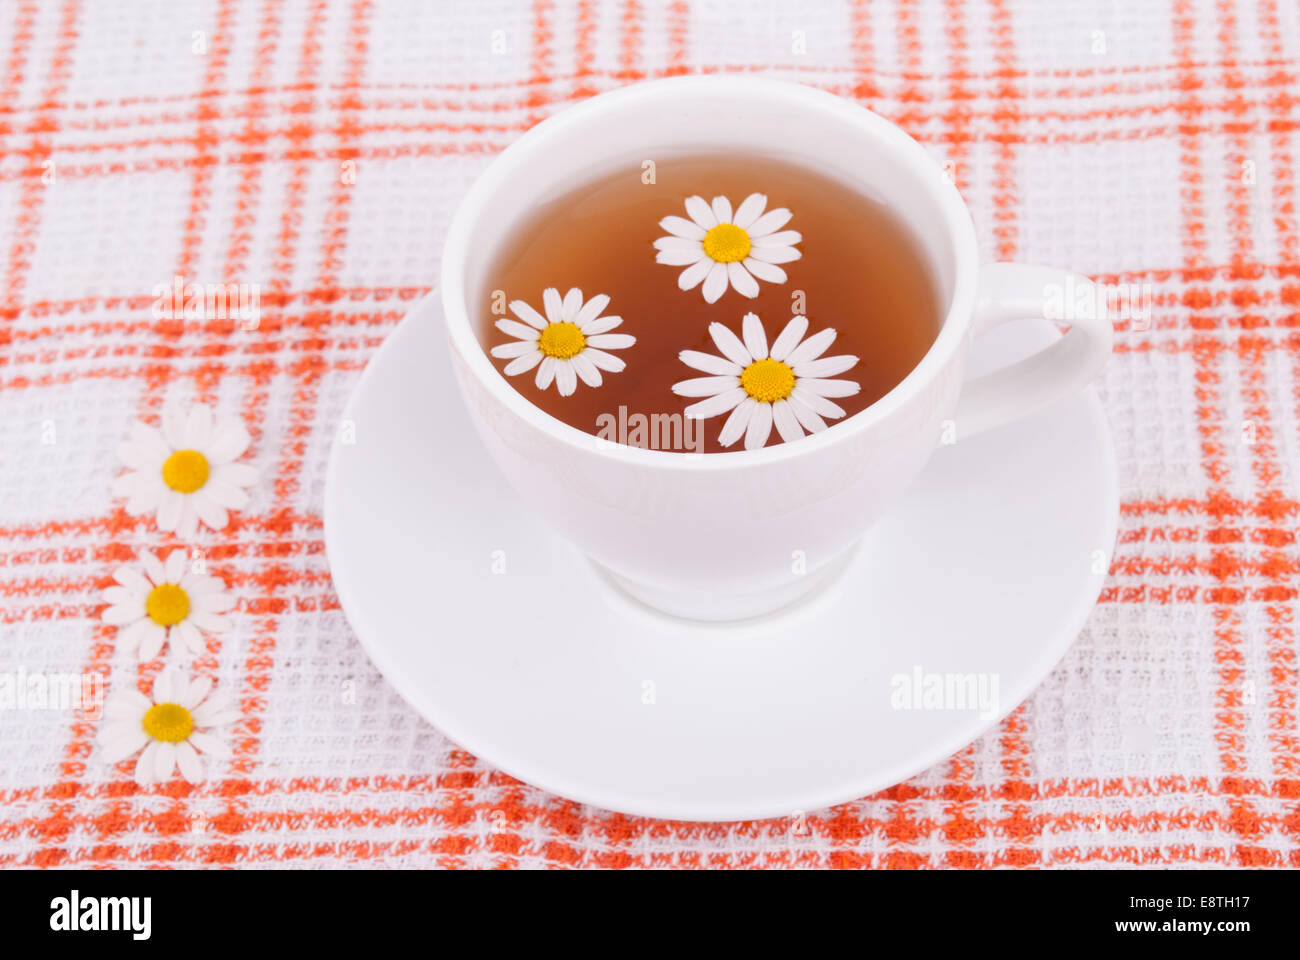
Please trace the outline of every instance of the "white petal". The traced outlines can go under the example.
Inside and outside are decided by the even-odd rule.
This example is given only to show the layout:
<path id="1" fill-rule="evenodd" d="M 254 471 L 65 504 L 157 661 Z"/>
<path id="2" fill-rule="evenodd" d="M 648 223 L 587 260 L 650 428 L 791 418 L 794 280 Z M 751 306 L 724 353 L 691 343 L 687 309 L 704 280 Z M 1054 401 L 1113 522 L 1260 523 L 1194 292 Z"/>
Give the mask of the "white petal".
<path id="1" fill-rule="evenodd" d="M 801 378 L 798 382 L 799 386 L 809 393 L 822 397 L 845 397 L 857 394 L 860 390 L 860 385 L 856 382 L 845 380 L 806 378 Z"/>
<path id="2" fill-rule="evenodd" d="M 801 378 L 822 378 L 835 376 L 848 370 L 857 364 L 859 358 L 849 355 L 840 355 L 804 361 L 793 366 L 794 373 Z"/>
<path id="3" fill-rule="evenodd" d="M 143 615 L 148 591 L 140 591 L 129 589 L 115 584 L 102 590 L 100 597 L 103 602 L 113 606 L 127 606 L 133 608 Z"/>
<path id="4" fill-rule="evenodd" d="M 800 259 L 802 255 L 796 248 L 786 246 L 770 247 L 753 246 L 750 252 L 749 259 L 755 259 L 767 263 L 776 264 L 790 262 Z"/>
<path id="5" fill-rule="evenodd" d="M 217 634 L 226 632 L 229 628 L 230 623 L 229 618 L 204 610 L 192 610 L 186 622 L 192 622 L 195 627 L 202 631 Z"/>
<path id="6" fill-rule="evenodd" d="M 144 514 L 155 513 L 160 505 L 164 493 L 166 489 L 161 477 L 161 467 L 157 472 L 147 475 L 138 474 L 129 475 L 137 479 L 133 490 L 128 494 L 117 494 L 130 496 L 124 508 L 130 514 Z"/>
<path id="7" fill-rule="evenodd" d="M 679 353 L 679 359 L 688 366 L 702 372 L 718 376 L 732 375 L 737 377 L 743 369 L 742 365 L 726 358 L 691 350 L 684 350 Z"/>
<path id="8" fill-rule="evenodd" d="M 238 458 L 245 452 L 251 443 L 251 437 L 244 423 L 237 418 L 225 418 L 214 425 L 212 438 L 207 453 L 209 461 L 216 464 L 226 463 Z"/>
<path id="9" fill-rule="evenodd" d="M 748 298 L 758 297 L 759 289 L 758 283 L 740 262 L 731 262 L 727 264 L 728 276 L 732 288 L 742 295 Z"/>
<path id="10" fill-rule="evenodd" d="M 760 360 L 768 357 L 768 345 L 764 329 L 760 318 L 755 314 L 751 312 L 745 315 L 743 319 L 742 328 L 745 346 L 754 360 Z"/>
<path id="11" fill-rule="evenodd" d="M 196 730 L 189 735 L 188 742 L 203 754 L 220 758 L 225 758 L 231 756 L 231 750 L 225 742 L 209 733 Z"/>
<path id="12" fill-rule="evenodd" d="M 210 496 L 205 486 L 189 496 L 188 503 L 199 520 L 213 530 L 224 529 L 228 522 L 228 512 Z"/>
<path id="13" fill-rule="evenodd" d="M 540 331 L 536 328 L 518 321 L 503 318 L 496 321 L 494 326 L 508 335 L 527 342 L 536 342 L 540 336 Z"/>
<path id="14" fill-rule="evenodd" d="M 166 582 L 170 584 L 178 584 L 185 573 L 187 557 L 184 548 L 174 548 L 167 556 L 164 567 Z"/>
<path id="15" fill-rule="evenodd" d="M 140 558 L 145 574 L 151 582 L 151 587 L 162 584 L 166 582 L 166 571 L 164 563 L 154 553 L 146 551 L 142 553 Z"/>
<path id="16" fill-rule="evenodd" d="M 713 198 L 711 206 L 712 212 L 718 223 L 732 223 L 732 208 L 728 199 L 724 196 L 718 196 Z"/>
<path id="17" fill-rule="evenodd" d="M 490 353 L 493 357 L 504 359 L 513 359 L 531 353 L 537 352 L 537 347 L 535 341 L 527 340 L 519 340 L 498 345 L 491 348 Z"/>
<path id="18" fill-rule="evenodd" d="M 521 320 L 526 324 L 540 331 L 548 325 L 548 320 L 523 300 L 515 300 L 510 302 L 509 309 Z"/>
<path id="19" fill-rule="evenodd" d="M 115 648 L 125 653 L 138 653 L 143 641 L 156 629 L 161 629 L 156 623 L 147 617 L 142 618 L 119 629 L 115 639 Z"/>
<path id="20" fill-rule="evenodd" d="M 137 568 L 129 565 L 121 565 L 113 571 L 112 576 L 115 581 L 139 596 L 145 596 L 149 593 L 153 586 Z"/>
<path id="21" fill-rule="evenodd" d="M 177 757 L 176 745 L 168 742 L 158 742 L 155 754 L 155 764 L 154 775 L 160 781 L 168 778 L 175 772 Z"/>
<path id="22" fill-rule="evenodd" d="M 622 324 L 622 317 L 612 315 L 598 318 L 579 324 L 580 330 L 587 336 L 597 335 L 614 329 Z"/>
<path id="23" fill-rule="evenodd" d="M 701 282 L 710 272 L 716 263 L 706 256 L 703 257 L 678 275 L 678 285 L 681 290 L 691 290 Z"/>
<path id="24" fill-rule="evenodd" d="M 203 766 L 194 748 L 187 742 L 182 742 L 176 745 L 175 755 L 177 764 L 183 777 L 190 783 L 195 783 L 203 780 Z"/>
<path id="25" fill-rule="evenodd" d="M 772 428 L 772 408 L 769 403 L 757 403 L 750 418 L 745 435 L 744 445 L 747 450 L 753 450 L 761 448 L 766 444 Z"/>
<path id="26" fill-rule="evenodd" d="M 175 490 L 165 489 L 161 497 L 156 520 L 159 530 L 168 531 L 177 531 L 181 523 L 184 505 L 184 495 Z"/>
<path id="27" fill-rule="evenodd" d="M 717 301 L 727 289 L 727 281 L 728 275 L 726 263 L 715 262 L 710 269 L 705 279 L 702 291 L 706 302 L 713 303 Z"/>
<path id="28" fill-rule="evenodd" d="M 786 400 L 781 400 L 772 404 L 772 410 L 773 422 L 779 434 L 784 442 L 791 442 L 800 438 L 805 434 L 794 412 Z"/>
<path id="29" fill-rule="evenodd" d="M 830 400 L 803 389 L 797 382 L 792 397 L 804 404 L 820 416 L 835 419 L 845 416 L 846 411 Z"/>
<path id="30" fill-rule="evenodd" d="M 229 510 L 239 510 L 246 506 L 249 500 L 248 494 L 242 489 L 228 482 L 219 476 L 214 474 L 203 487 L 203 493 L 215 503 Z M 228 464 L 218 468 L 218 472 L 234 465 Z"/>
<path id="31" fill-rule="evenodd" d="M 785 359 L 791 365 L 814 359 L 822 355 L 834 340 L 836 336 L 835 328 L 826 328 L 805 340 L 792 350 Z"/>
<path id="32" fill-rule="evenodd" d="M 709 332 L 715 344 L 724 356 L 743 367 L 747 366 L 755 360 L 741 341 L 731 330 L 721 323 L 714 322 L 709 325 Z"/>
<path id="33" fill-rule="evenodd" d="M 547 317 L 552 323 L 563 321 L 563 301 L 557 288 L 546 288 L 543 293 L 544 310 Z"/>
<path id="34" fill-rule="evenodd" d="M 243 463 L 227 463 L 216 467 L 212 472 L 208 484 L 215 482 L 227 483 L 238 488 L 250 487 L 260 479 L 259 471 L 253 466 Z"/>
<path id="35" fill-rule="evenodd" d="M 540 363 L 535 379 L 535 384 L 538 389 L 543 390 L 547 389 L 554 379 L 556 363 L 555 358 L 550 356 L 545 356 Z"/>
<path id="36" fill-rule="evenodd" d="M 170 633 L 174 649 L 178 649 L 186 655 L 192 657 L 201 655 L 205 650 L 205 645 L 201 634 L 191 619 L 188 618 L 172 627 Z"/>
<path id="37" fill-rule="evenodd" d="M 763 249 L 792 246 L 802 241 L 802 235 L 797 231 L 782 231 L 765 236 L 754 238 L 753 247 Z"/>
<path id="38" fill-rule="evenodd" d="M 154 703 L 175 703 L 180 691 L 181 678 L 172 668 L 165 668 L 156 675 L 152 690 L 152 696 Z"/>
<path id="39" fill-rule="evenodd" d="M 145 615 L 144 605 L 133 601 L 111 605 L 104 611 L 101 617 L 102 621 L 111 626 L 123 626 L 135 623 Z"/>
<path id="40" fill-rule="evenodd" d="M 712 263 L 701 247 L 694 250 L 679 249 L 675 250 L 662 250 L 656 253 L 655 261 L 660 264 L 674 266 L 684 266 L 693 265 L 703 260 Z"/>
<path id="41" fill-rule="evenodd" d="M 224 689 L 217 689 L 212 692 L 205 701 L 200 704 L 191 711 L 196 725 L 202 727 L 214 726 L 214 717 L 233 711 L 237 714 L 238 710 L 232 698 Z"/>
<path id="42" fill-rule="evenodd" d="M 687 379 L 673 384 L 671 389 L 675 394 L 685 397 L 709 397 L 732 390 L 739 386 L 738 378 L 734 375 Z"/>
<path id="43" fill-rule="evenodd" d="M 625 369 L 625 361 L 600 349 L 588 347 L 583 353 L 597 368 L 609 372 L 617 373 Z"/>
<path id="44" fill-rule="evenodd" d="M 555 368 L 555 379 L 558 392 L 562 396 L 571 396 L 576 392 L 577 378 L 576 373 L 570 360 L 559 360 Z"/>
<path id="45" fill-rule="evenodd" d="M 683 412 L 686 417 L 698 419 L 705 419 L 731 410 L 748 396 L 741 387 L 737 387 L 724 393 L 719 394 L 686 407 Z"/>
<path id="46" fill-rule="evenodd" d="M 134 777 L 141 785 L 148 785 L 156 780 L 157 758 L 160 745 L 160 741 L 151 741 L 145 747 L 137 761 L 134 772 Z"/>
<path id="47" fill-rule="evenodd" d="M 741 261 L 746 269 L 757 279 L 766 282 L 780 284 L 787 282 L 788 276 L 782 268 L 774 264 L 755 259 L 751 256 Z"/>
<path id="48" fill-rule="evenodd" d="M 186 410 L 179 400 L 170 399 L 165 401 L 161 413 L 161 427 L 163 435 L 169 447 L 173 450 L 183 449 L 184 445 L 184 437 L 185 427 L 188 419 Z"/>
<path id="49" fill-rule="evenodd" d="M 606 333 L 588 337 L 586 342 L 589 346 L 607 350 L 612 349 L 623 349 L 634 345 L 636 341 L 635 337 L 625 334 Z"/>
<path id="50" fill-rule="evenodd" d="M 585 332 L 588 325 L 595 321 L 610 302 L 610 296 L 603 294 L 598 294 L 586 302 L 577 313 L 573 321 L 579 328 Z"/>
<path id="51" fill-rule="evenodd" d="M 709 204 L 700 196 L 693 196 L 686 199 L 685 206 L 688 214 L 695 223 L 707 230 L 717 225 L 718 222 Z"/>
<path id="52" fill-rule="evenodd" d="M 211 678 L 201 676 L 193 678 L 178 694 L 177 702 L 188 710 L 193 710 L 206 698 L 213 688 L 213 683 Z"/>
<path id="53" fill-rule="evenodd" d="M 132 421 L 129 430 L 130 442 L 139 451 L 148 454 L 156 464 L 160 464 L 172 451 L 161 430 L 157 428 L 150 427 L 138 421 Z"/>
<path id="54" fill-rule="evenodd" d="M 590 387 L 600 387 L 603 381 L 600 371 L 585 353 L 576 354 L 570 361 L 578 377 Z"/>
<path id="55" fill-rule="evenodd" d="M 794 315 L 778 336 L 771 349 L 771 359 L 786 360 L 788 355 L 803 336 L 807 329 L 809 323 L 805 315 Z"/>
<path id="56" fill-rule="evenodd" d="M 503 371 L 506 376 L 514 376 L 527 371 L 540 363 L 544 356 L 540 350 L 532 349 L 528 354 L 518 357 L 505 366 Z"/>
<path id="57" fill-rule="evenodd" d="M 184 447 L 188 449 L 202 450 L 208 447 L 211 438 L 213 418 L 211 408 L 203 404 L 196 404 L 189 412 L 184 430 Z"/>
<path id="58" fill-rule="evenodd" d="M 687 219 L 676 216 L 668 216 L 659 221 L 659 226 L 672 235 L 697 242 L 702 241 L 707 232 L 705 228 Z"/>
<path id="59" fill-rule="evenodd" d="M 678 236 L 667 236 L 656 239 L 653 244 L 654 248 L 659 251 L 680 250 L 692 251 L 696 253 L 701 253 L 703 249 L 701 241 Z"/>
<path id="60" fill-rule="evenodd" d="M 582 306 L 583 302 L 582 294 L 579 288 L 574 287 L 569 289 L 564 298 L 562 304 L 562 316 L 566 322 L 574 322 Z"/>
<path id="61" fill-rule="evenodd" d="M 158 469 L 169 454 L 165 450 L 160 454 L 155 450 L 130 441 L 124 441 L 118 444 L 116 451 L 119 459 L 126 465 L 134 470 L 145 471 Z"/>
<path id="62" fill-rule="evenodd" d="M 797 396 L 793 394 L 786 402 L 801 424 L 805 428 L 811 433 L 819 432 L 826 429 L 826 423 L 820 416 Z"/>
<path id="63" fill-rule="evenodd" d="M 732 411 L 719 434 L 718 441 L 721 446 L 727 447 L 733 444 L 745 433 L 754 410 L 759 404 L 751 397 L 746 396 L 744 400 Z"/>
<path id="64" fill-rule="evenodd" d="M 759 193 L 754 193 L 747 196 L 737 209 L 731 222 L 737 226 L 749 232 L 751 226 L 762 214 L 767 202 L 766 196 Z"/>
<path id="65" fill-rule="evenodd" d="M 138 720 L 130 726 L 124 725 L 120 731 L 116 731 L 112 739 L 102 742 L 101 751 L 101 760 L 107 764 L 115 764 L 134 754 L 148 743 L 149 738 L 144 732 Z"/>
<path id="66" fill-rule="evenodd" d="M 779 230 L 791 219 L 792 215 L 787 208 L 776 208 L 763 215 L 746 229 L 752 239 L 756 239 L 768 236 Z"/>
<path id="67" fill-rule="evenodd" d="M 104 708 L 104 715 L 107 720 L 126 720 L 138 726 L 142 719 L 145 712 L 153 705 L 151 700 L 135 688 L 128 688 L 116 692 L 106 702 Z"/>

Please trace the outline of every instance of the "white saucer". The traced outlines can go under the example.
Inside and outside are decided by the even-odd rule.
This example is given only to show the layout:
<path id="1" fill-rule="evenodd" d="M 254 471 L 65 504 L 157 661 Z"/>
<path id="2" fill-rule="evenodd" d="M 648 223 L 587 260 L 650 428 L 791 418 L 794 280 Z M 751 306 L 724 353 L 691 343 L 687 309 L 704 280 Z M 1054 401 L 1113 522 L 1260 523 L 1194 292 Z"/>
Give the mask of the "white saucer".
<path id="1" fill-rule="evenodd" d="M 472 430 L 453 382 L 436 293 L 415 307 L 370 361 L 344 414 L 353 427 L 332 449 L 325 499 L 325 535 L 330 566 L 344 611 L 373 662 L 404 698 L 453 741 L 514 777 L 569 798 L 626 813 L 683 820 L 736 820 L 790 815 L 858 798 L 908 778 L 960 749 L 1020 703 L 1049 672 L 1079 632 L 1100 590 L 1115 540 L 1118 511 L 1115 459 L 1101 405 L 1091 390 L 1032 419 L 938 451 L 902 504 L 873 528 L 843 569 L 813 596 L 771 617 L 737 624 L 698 624 L 659 615 L 626 596 L 576 550 L 519 505 Z M 1000 701 L 995 715 L 972 709 L 896 709 L 897 675 L 913 676 L 919 674 L 996 674 Z M 1058 335 L 1048 323 L 1029 321 L 1003 326 L 978 342 L 972 375 L 1019 357 Z"/>

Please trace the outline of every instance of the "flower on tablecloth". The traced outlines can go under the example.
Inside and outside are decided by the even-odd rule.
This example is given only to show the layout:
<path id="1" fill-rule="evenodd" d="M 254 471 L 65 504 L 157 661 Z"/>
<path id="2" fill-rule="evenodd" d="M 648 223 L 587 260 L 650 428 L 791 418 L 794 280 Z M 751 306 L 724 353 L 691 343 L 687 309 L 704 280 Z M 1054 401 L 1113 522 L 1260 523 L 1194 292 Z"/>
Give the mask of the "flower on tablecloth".
<path id="1" fill-rule="evenodd" d="M 779 284 L 787 281 L 787 274 L 778 264 L 799 260 L 801 253 L 794 245 L 802 241 L 800 232 L 780 229 L 791 219 L 792 213 L 784 207 L 764 212 L 768 200 L 764 194 L 749 194 L 734 212 L 727 196 L 714 197 L 711 204 L 698 195 L 685 199 L 685 209 L 690 219 L 677 216 L 664 217 L 658 225 L 670 235 L 655 240 L 656 263 L 687 267 L 678 276 L 678 287 L 688 291 L 701 284 L 705 302 L 715 303 L 729 287 L 748 298 L 758 297 L 760 281 Z"/>
<path id="2" fill-rule="evenodd" d="M 187 782 L 198 782 L 204 778 L 204 766 L 199 753 L 216 758 L 229 757 L 229 746 L 210 731 L 238 720 L 241 715 L 231 698 L 220 692 L 213 692 L 212 680 L 202 677 L 188 680 L 173 669 L 165 669 L 155 677 L 149 697 L 132 688 L 109 697 L 104 707 L 105 723 L 97 737 L 105 763 L 116 764 L 140 751 L 134 771 L 135 779 L 143 785 L 167 779 L 178 769 Z"/>
<path id="3" fill-rule="evenodd" d="M 165 643 L 170 643 L 173 652 L 193 656 L 204 652 L 204 633 L 220 633 L 228 628 L 227 618 L 221 615 L 235 606 L 235 598 L 226 592 L 221 579 L 186 569 L 186 551 L 174 548 L 164 561 L 150 553 L 143 553 L 140 566 L 122 565 L 113 572 L 115 584 L 103 590 L 103 600 L 109 604 L 102 617 L 104 622 L 119 627 L 118 649 L 137 652 L 141 660 L 151 660 L 157 656 Z"/>
<path id="4" fill-rule="evenodd" d="M 201 522 L 214 530 L 226 527 L 229 511 L 243 508 L 249 499 L 245 489 L 257 480 L 257 470 L 246 464 L 234 462 L 245 452 L 251 441 L 248 431 L 238 418 L 215 420 L 211 408 L 198 403 L 187 410 L 170 401 L 163 408 L 160 428 L 153 428 L 138 422 L 132 424 L 130 438 L 119 445 L 118 454 L 129 470 L 115 480 L 113 494 L 127 498 L 126 511 L 136 514 L 154 514 L 158 527 L 188 540 Z"/>
<path id="5" fill-rule="evenodd" d="M 848 370 L 859 361 L 852 355 L 822 357 L 837 335 L 830 327 L 804 339 L 809 324 L 807 318 L 798 314 L 787 323 L 770 348 L 760 317 L 750 312 L 743 319 L 743 339 L 719 322 L 710 324 L 709 333 L 722 356 L 684 349 L 679 355 L 684 364 L 709 375 L 675 383 L 671 390 L 680 396 L 706 398 L 685 408 L 685 417 L 702 419 L 730 413 L 718 437 L 721 446 L 730 446 L 743 436 L 746 450 L 764 447 L 774 424 L 782 441 L 789 442 L 827 428 L 824 418 L 842 418 L 847 412 L 829 398 L 855 395 L 861 387 L 852 380 L 826 379 Z"/>

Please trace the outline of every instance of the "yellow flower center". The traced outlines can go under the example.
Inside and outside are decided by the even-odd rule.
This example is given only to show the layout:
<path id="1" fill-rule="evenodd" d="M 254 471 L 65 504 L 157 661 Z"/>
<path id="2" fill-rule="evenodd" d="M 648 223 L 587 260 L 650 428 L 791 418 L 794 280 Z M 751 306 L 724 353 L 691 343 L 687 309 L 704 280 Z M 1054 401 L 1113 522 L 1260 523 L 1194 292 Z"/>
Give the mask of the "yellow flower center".
<path id="1" fill-rule="evenodd" d="M 583 351 L 587 339 L 576 324 L 569 322 L 556 322 L 548 325 L 541 333 L 539 340 L 539 348 L 544 355 L 559 359 L 569 359 Z"/>
<path id="2" fill-rule="evenodd" d="M 185 494 L 193 493 L 205 485 L 208 479 L 210 470 L 208 461 L 203 454 L 195 450 L 180 450 L 173 453 L 163 464 L 162 473 L 164 482 L 169 488 Z"/>
<path id="3" fill-rule="evenodd" d="M 143 718 L 143 729 L 152 739 L 173 743 L 181 742 L 187 739 L 194 726 L 193 717 L 188 709 L 176 703 L 159 703 L 150 707 Z"/>
<path id="4" fill-rule="evenodd" d="M 713 227 L 707 232 L 703 242 L 704 251 L 713 261 L 725 263 L 741 261 L 747 257 L 751 248 L 750 238 L 745 230 L 729 223 L 723 223 Z"/>
<path id="5" fill-rule="evenodd" d="M 160 626 L 169 627 L 183 621 L 189 613 L 190 601 L 185 591 L 178 586 L 170 584 L 162 584 L 153 588 L 146 600 L 146 611 L 149 617 Z"/>
<path id="6" fill-rule="evenodd" d="M 768 358 L 753 362 L 744 369 L 740 376 L 741 387 L 756 401 L 770 404 L 788 398 L 795 387 L 795 376 L 791 367 L 783 362 Z"/>

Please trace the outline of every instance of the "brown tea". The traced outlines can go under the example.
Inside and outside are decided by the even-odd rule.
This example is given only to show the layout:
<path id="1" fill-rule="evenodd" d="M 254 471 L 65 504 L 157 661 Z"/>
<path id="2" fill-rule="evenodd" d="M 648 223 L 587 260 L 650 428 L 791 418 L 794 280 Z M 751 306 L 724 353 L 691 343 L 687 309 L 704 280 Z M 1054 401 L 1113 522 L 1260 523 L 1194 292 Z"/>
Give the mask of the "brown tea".
<path id="1" fill-rule="evenodd" d="M 779 160 L 693 155 L 617 171 L 583 184 L 534 212 L 498 256 L 481 296 L 480 341 L 513 387 L 539 408 L 566 423 L 611 441 L 661 449 L 716 453 L 791 441 L 841 422 L 881 398 L 915 367 L 937 336 L 941 309 L 922 251 L 890 209 L 823 175 Z"/>

